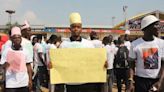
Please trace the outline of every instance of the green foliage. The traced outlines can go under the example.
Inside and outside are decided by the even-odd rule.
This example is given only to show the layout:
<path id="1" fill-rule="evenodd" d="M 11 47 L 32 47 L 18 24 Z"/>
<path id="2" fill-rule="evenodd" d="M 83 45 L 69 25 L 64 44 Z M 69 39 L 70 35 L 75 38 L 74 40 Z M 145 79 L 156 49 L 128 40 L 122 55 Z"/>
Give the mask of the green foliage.
<path id="1" fill-rule="evenodd" d="M 16 22 L 12 24 L 8 22 L 6 25 L 6 27 L 4 31 L 4 33 L 7 33 L 8 35 L 8 33 L 11 29 L 13 26 L 19 26 L 19 24 L 20 23 Z"/>

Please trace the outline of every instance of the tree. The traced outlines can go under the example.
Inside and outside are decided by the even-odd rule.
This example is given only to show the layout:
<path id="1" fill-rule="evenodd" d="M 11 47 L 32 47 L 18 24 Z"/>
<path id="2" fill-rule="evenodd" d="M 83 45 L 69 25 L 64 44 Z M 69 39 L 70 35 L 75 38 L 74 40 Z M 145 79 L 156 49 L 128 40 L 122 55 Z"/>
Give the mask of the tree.
<path id="1" fill-rule="evenodd" d="M 6 30 L 5 28 L 4 33 L 7 33 L 8 35 L 8 33 L 11 29 L 13 26 L 19 26 L 19 24 L 20 23 L 16 22 L 12 24 L 9 23 L 9 21 L 6 25 Z"/>

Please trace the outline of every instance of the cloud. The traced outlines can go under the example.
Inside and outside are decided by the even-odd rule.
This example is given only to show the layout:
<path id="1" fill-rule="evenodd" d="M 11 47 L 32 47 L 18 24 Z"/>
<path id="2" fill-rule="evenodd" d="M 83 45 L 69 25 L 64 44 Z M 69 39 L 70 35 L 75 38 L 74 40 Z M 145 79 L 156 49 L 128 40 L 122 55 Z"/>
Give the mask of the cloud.
<path id="1" fill-rule="evenodd" d="M 0 0 L 0 5 L 1 3 L 0 7 L 0 11 L 1 19 L 0 24 L 3 25 L 7 23 L 8 21 L 8 14 L 4 11 L 9 10 L 17 10 L 20 6 L 22 2 L 22 0 Z"/>
<path id="2" fill-rule="evenodd" d="M 22 21 L 26 20 L 30 22 L 30 24 L 42 24 L 42 23 L 41 19 L 40 21 L 36 14 L 32 11 L 28 11 L 24 13 L 26 14 L 23 15 L 21 22 Z"/>
<path id="3" fill-rule="evenodd" d="M 11 10 L 15 9 L 14 10 L 21 5 L 21 1 L 23 0 L 0 0 L 1 6 L 0 5 L 1 9 L 13 9 Z"/>
<path id="4" fill-rule="evenodd" d="M 27 20 L 33 21 L 37 19 L 37 18 L 36 14 L 32 11 L 28 11 L 24 14 L 24 18 L 29 19 Z"/>

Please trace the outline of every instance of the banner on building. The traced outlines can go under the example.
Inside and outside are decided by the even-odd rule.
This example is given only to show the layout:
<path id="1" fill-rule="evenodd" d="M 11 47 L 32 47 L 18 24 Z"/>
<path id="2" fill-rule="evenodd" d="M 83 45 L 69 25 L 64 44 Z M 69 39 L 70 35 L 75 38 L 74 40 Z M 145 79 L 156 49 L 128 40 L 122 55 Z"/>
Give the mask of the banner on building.
<path id="1" fill-rule="evenodd" d="M 91 33 L 89 32 L 94 31 L 98 33 L 120 33 L 120 34 L 124 33 L 124 30 L 110 30 L 96 29 L 82 29 L 82 32 L 85 33 Z M 56 29 L 56 32 L 66 32 L 66 33 L 71 31 L 68 29 Z"/>

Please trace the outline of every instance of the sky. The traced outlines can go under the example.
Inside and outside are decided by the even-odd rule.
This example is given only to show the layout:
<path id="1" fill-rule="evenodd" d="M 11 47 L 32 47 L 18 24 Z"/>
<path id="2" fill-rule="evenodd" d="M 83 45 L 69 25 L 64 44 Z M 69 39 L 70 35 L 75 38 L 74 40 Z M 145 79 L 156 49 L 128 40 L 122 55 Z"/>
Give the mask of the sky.
<path id="1" fill-rule="evenodd" d="M 100 26 L 111 26 L 112 24 L 112 17 L 115 17 L 114 22 L 114 24 L 118 24 L 120 22 L 124 20 L 123 6 L 128 6 L 127 11 L 127 18 L 131 18 L 131 17 L 141 13 L 157 10 L 163 11 L 164 13 L 164 0 L 0 0 L 0 25 L 5 25 L 9 20 L 8 14 L 4 11 L 7 10 L 13 10 L 17 11 L 12 15 L 12 23 L 14 22 L 18 22 L 19 24 L 23 24 L 24 20 L 28 20 L 31 25 L 41 25 L 64 26 L 68 26 L 69 24 L 69 14 L 73 12 L 79 12 L 82 18 L 83 25 Z"/>

